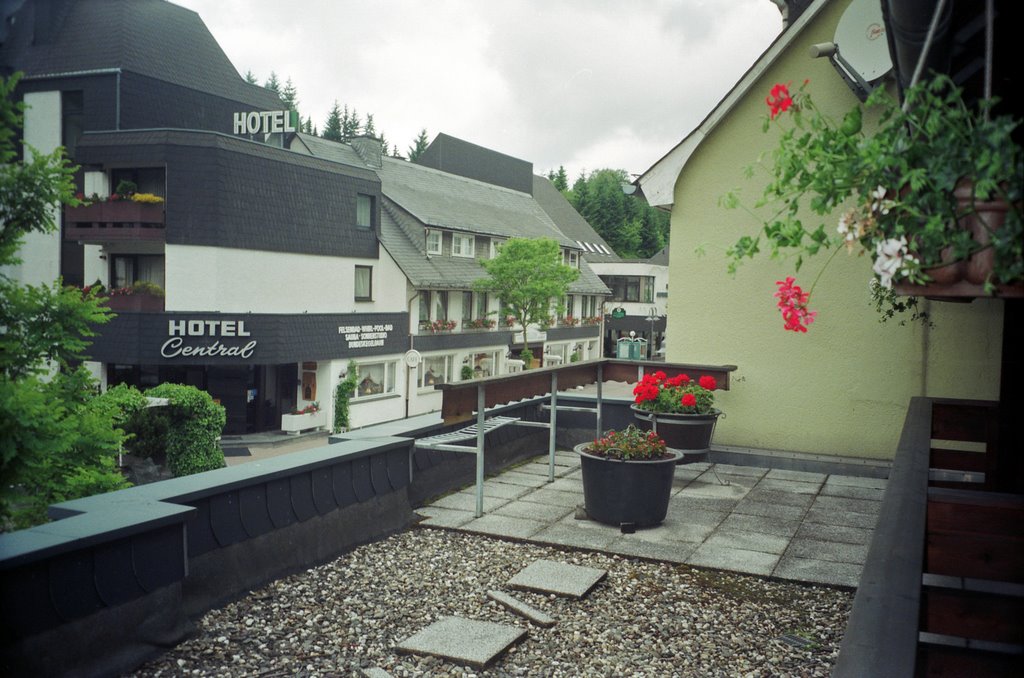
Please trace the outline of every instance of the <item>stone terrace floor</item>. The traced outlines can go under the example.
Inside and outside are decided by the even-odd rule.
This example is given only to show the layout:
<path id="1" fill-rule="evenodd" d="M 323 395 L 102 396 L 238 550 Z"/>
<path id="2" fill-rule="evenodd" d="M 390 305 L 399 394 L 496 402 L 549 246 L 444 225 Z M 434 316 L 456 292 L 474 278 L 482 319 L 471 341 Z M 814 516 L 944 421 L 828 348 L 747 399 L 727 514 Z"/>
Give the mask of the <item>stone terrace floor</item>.
<path id="1" fill-rule="evenodd" d="M 882 479 L 716 464 L 713 469 L 727 485 L 720 484 L 709 463 L 678 465 L 666 520 L 659 526 L 624 535 L 619 528 L 576 517 L 576 508 L 583 505 L 582 479 L 578 454 L 562 451 L 556 453 L 554 482 L 548 483 L 548 458 L 546 454 L 486 480 L 484 487 L 484 516 L 475 519 L 475 488 L 474 484 L 416 510 L 424 519 L 422 527 L 437 527 L 551 545 L 571 547 L 783 579 L 856 588 L 879 512 L 886 481 Z"/>

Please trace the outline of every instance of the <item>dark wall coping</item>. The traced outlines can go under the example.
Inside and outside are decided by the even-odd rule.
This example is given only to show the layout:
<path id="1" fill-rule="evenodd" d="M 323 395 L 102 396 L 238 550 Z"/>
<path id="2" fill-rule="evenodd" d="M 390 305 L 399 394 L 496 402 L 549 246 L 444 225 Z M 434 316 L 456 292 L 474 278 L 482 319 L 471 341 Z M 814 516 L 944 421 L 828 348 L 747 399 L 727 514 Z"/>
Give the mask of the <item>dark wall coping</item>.
<path id="1" fill-rule="evenodd" d="M 0 536 L 0 571 L 20 566 L 116 539 L 144 533 L 163 526 L 176 523 L 185 524 L 197 509 L 179 504 L 223 494 L 232 490 L 274 480 L 393 450 L 408 447 L 409 439 L 390 437 L 369 440 L 350 440 L 264 460 L 69 501 L 54 505 L 49 509 L 53 522 Z"/>

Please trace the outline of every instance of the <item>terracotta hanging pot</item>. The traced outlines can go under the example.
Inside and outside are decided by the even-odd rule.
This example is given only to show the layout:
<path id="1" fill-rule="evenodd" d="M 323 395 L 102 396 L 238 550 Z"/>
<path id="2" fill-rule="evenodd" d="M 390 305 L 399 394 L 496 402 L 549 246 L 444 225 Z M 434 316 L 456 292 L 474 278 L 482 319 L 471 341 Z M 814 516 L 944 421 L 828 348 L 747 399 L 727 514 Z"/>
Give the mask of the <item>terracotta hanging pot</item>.
<path id="1" fill-rule="evenodd" d="M 965 214 L 960 219 L 961 227 L 971 232 L 973 240 L 980 248 L 966 261 L 965 278 L 973 284 L 983 284 L 988 280 L 994 267 L 995 252 L 991 244 L 991 234 L 1000 229 L 1005 221 L 1009 206 L 1004 200 L 983 201 L 975 200 L 973 182 L 965 179 L 959 182 L 954 192 L 958 203 L 958 211 Z"/>

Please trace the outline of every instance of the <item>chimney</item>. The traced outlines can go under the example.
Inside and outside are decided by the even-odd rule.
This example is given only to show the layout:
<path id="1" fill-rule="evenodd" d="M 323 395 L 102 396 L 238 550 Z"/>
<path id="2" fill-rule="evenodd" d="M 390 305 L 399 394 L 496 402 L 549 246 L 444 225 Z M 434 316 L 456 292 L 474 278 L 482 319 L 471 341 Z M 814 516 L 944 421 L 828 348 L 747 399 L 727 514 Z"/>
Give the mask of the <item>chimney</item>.
<path id="1" fill-rule="evenodd" d="M 375 137 L 369 136 L 357 136 L 352 139 L 351 144 L 358 155 L 367 166 L 373 168 L 381 168 L 383 151 L 381 141 Z"/>

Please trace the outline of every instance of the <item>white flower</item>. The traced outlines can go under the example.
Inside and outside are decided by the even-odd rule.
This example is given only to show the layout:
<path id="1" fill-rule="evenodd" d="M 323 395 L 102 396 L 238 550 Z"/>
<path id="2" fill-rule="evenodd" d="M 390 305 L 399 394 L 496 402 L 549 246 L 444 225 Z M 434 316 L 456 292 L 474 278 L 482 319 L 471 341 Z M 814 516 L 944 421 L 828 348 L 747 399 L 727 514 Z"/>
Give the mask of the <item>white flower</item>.
<path id="1" fill-rule="evenodd" d="M 879 185 L 871 194 L 877 201 L 881 201 L 885 197 L 887 190 L 883 186 Z"/>
<path id="2" fill-rule="evenodd" d="M 898 274 L 906 276 L 906 264 L 916 264 L 918 260 L 907 254 L 907 242 L 905 236 L 898 239 L 887 239 L 876 244 L 876 259 L 872 270 L 879 276 L 880 284 L 887 288 L 891 288 L 893 279 Z"/>

